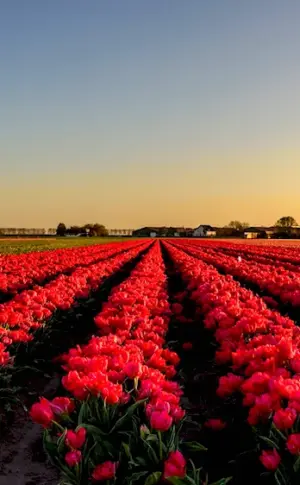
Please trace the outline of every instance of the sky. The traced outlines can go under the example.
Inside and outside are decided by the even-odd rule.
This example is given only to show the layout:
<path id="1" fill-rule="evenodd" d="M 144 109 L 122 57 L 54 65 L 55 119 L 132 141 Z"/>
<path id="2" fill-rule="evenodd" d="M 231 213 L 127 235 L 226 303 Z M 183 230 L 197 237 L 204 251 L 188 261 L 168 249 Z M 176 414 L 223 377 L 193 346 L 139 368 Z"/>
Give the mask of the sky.
<path id="1" fill-rule="evenodd" d="M 195 227 L 201 224 L 224 225 L 234 218 L 256 224 L 272 224 L 283 215 L 292 215 L 300 222 L 300 2 L 296 0 L 188 0 L 0 0 L 0 227 L 55 227 L 61 220 L 67 224 L 102 223 L 109 228 L 135 228 L 148 225 L 173 225 Z"/>

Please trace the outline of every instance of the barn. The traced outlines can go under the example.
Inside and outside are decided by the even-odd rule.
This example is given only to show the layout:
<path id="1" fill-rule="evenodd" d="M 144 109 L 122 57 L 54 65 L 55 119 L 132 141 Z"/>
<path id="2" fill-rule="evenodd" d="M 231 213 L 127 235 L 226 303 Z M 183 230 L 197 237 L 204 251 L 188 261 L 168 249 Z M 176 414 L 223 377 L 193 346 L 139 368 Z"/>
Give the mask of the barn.
<path id="1" fill-rule="evenodd" d="M 216 230 L 216 228 L 209 225 L 199 225 L 193 232 L 193 237 L 215 237 L 217 233 Z"/>

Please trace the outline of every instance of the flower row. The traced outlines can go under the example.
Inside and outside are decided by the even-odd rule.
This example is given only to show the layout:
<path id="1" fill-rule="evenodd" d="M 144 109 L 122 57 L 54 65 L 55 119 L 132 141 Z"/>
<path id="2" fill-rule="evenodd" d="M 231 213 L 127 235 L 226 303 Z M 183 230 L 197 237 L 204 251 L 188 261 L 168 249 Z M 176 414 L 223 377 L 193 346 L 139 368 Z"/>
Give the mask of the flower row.
<path id="1" fill-rule="evenodd" d="M 194 255 L 200 258 L 207 263 L 213 265 L 222 271 L 227 273 L 237 278 L 246 283 L 254 284 L 262 291 L 266 292 L 271 298 L 274 297 L 275 301 L 267 298 L 269 304 L 276 306 L 276 299 L 283 304 L 288 304 L 294 307 L 300 306 L 300 275 L 294 271 L 290 271 L 272 264 L 261 264 L 254 261 L 248 261 L 242 258 L 238 258 L 224 254 L 218 251 L 203 249 L 187 243 L 183 243 L 181 247 L 193 252 Z"/>
<path id="2" fill-rule="evenodd" d="M 298 273 L 300 273 L 300 265 L 292 262 L 293 258 L 291 256 L 290 260 L 281 259 L 279 255 L 273 256 L 275 255 L 264 253 L 266 252 L 261 253 L 259 249 L 255 251 L 251 250 L 254 248 L 241 245 L 241 248 L 239 245 L 225 246 L 220 246 L 218 245 L 215 247 L 211 245 L 209 246 L 200 242 L 197 242 L 192 245 L 206 251 L 210 254 L 216 254 L 214 253 L 226 255 L 241 259 L 247 261 L 265 265 L 271 265 L 275 268 L 282 270 L 286 270 Z"/>
<path id="3" fill-rule="evenodd" d="M 231 367 L 232 371 L 220 377 L 217 392 L 218 396 L 225 399 L 238 391 L 243 395 L 243 405 L 249 409 L 248 420 L 249 424 L 258 428 L 269 444 L 273 443 L 274 449 L 266 451 L 261 456 L 262 463 L 270 470 L 275 470 L 281 461 L 288 467 L 288 474 L 291 475 L 296 458 L 300 456 L 300 439 L 299 426 L 300 406 L 300 330 L 293 321 L 268 308 L 261 298 L 256 297 L 252 292 L 242 287 L 230 276 L 220 275 L 216 269 L 202 261 L 186 253 L 180 248 L 181 244 L 164 243 L 175 266 L 180 273 L 186 285 L 186 293 L 178 295 L 178 305 L 187 294 L 195 305 L 198 319 L 203 321 L 205 328 L 214 332 L 214 337 L 219 346 L 215 356 L 217 364 Z"/>
<path id="4" fill-rule="evenodd" d="M 124 282 L 113 290 L 102 310 L 94 319 L 101 336 L 93 336 L 87 345 L 74 348 L 62 357 L 66 373 L 61 382 L 73 398 L 55 398 L 52 402 L 42 399 L 31 408 L 31 417 L 46 428 L 48 451 L 63 474 L 73 485 L 113 479 L 116 484 L 153 484 L 176 477 L 183 480 L 186 475 L 186 461 L 179 450 L 178 427 L 184 416 L 180 403 L 181 390 L 176 382 L 171 380 L 176 372 L 175 367 L 179 361 L 177 354 L 164 347 L 171 312 L 168 300 L 166 274 L 159 243 L 157 241 L 146 254 Z M 189 483 L 197 483 L 189 476 Z M 62 436 L 56 437 L 59 429 Z"/>
<path id="5" fill-rule="evenodd" d="M 272 246 L 270 240 L 266 246 L 262 245 L 251 245 L 240 242 L 238 244 L 222 241 L 202 239 L 203 240 L 194 240 L 192 244 L 198 244 L 204 247 L 210 248 L 222 251 L 229 251 L 256 256 L 266 257 L 270 260 L 289 263 L 300 266 L 299 245 L 293 246 Z"/>
<path id="6" fill-rule="evenodd" d="M 108 245 L 99 245 L 76 248 L 58 249 L 56 250 L 30 253 L 19 255 L 12 255 L 2 256 L 1 261 L 0 284 L 0 292 L 5 293 L 12 294 L 25 289 L 34 284 L 40 284 L 45 280 L 66 271 L 71 271 L 80 265 L 87 265 L 108 257 L 130 247 L 132 243 L 113 243 Z"/>
<path id="7" fill-rule="evenodd" d="M 260 246 L 255 247 L 244 245 L 239 246 L 239 245 L 232 244 L 232 245 L 212 247 L 210 248 L 216 250 L 219 252 L 227 254 L 236 257 L 240 256 L 245 259 L 250 261 L 254 261 L 258 263 L 270 265 L 271 264 L 276 267 L 280 267 L 291 271 L 300 272 L 300 257 L 292 254 L 287 255 L 285 251 L 284 255 L 279 252 L 275 253 L 263 251 L 260 251 Z"/>
<path id="8" fill-rule="evenodd" d="M 16 342 L 27 342 L 34 339 L 34 335 L 33 331 L 46 325 L 56 310 L 68 310 L 74 305 L 77 299 L 87 299 L 91 291 L 95 290 L 101 285 L 105 278 L 113 274 L 127 262 L 134 258 L 144 249 L 150 244 L 148 243 L 135 243 L 125 251 L 111 258 L 111 248 L 107 252 L 107 259 L 101 261 L 86 267 L 79 267 L 69 275 L 61 275 L 44 286 L 36 286 L 31 290 L 26 290 L 17 295 L 10 301 L 0 305 L 0 365 L 6 365 L 10 360 L 9 347 Z"/>

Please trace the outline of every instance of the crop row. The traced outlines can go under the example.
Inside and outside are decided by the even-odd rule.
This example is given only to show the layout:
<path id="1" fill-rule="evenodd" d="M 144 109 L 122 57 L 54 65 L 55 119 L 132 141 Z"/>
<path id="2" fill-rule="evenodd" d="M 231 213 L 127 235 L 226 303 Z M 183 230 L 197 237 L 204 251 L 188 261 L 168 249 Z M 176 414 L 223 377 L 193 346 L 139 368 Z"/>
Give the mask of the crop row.
<path id="1" fill-rule="evenodd" d="M 12 294 L 25 289 L 34 284 L 40 284 L 45 280 L 49 279 L 63 272 L 69 272 L 75 269 L 76 267 L 90 264 L 98 260 L 105 259 L 132 246 L 132 242 L 128 243 L 113 243 L 109 245 L 98 245 L 86 247 L 61 249 L 18 255 L 9 255 L 1 257 L 0 288 L 0 293 L 8 294 Z"/>
<path id="2" fill-rule="evenodd" d="M 177 270 L 181 275 L 186 287 L 186 292 L 178 297 L 178 305 L 187 295 L 195 305 L 198 323 L 211 332 L 219 347 L 215 354 L 215 361 L 224 371 L 224 375 L 220 377 L 216 395 L 225 400 L 235 394 L 243 396 L 243 406 L 248 409 L 248 422 L 262 438 L 260 443 L 265 443 L 267 449 L 263 450 L 260 458 L 267 470 L 274 471 L 277 483 L 284 484 L 298 483 L 299 477 L 300 436 L 299 428 L 300 414 L 300 330 L 293 321 L 268 308 L 263 301 L 252 292 L 243 287 L 230 276 L 222 275 L 213 267 L 198 259 L 199 253 L 196 249 L 194 257 L 183 250 L 186 246 L 183 242 L 175 245 L 166 242 L 164 244 Z M 179 305 L 176 312 L 181 314 Z"/>
<path id="3" fill-rule="evenodd" d="M 222 247 L 211 248 L 218 251 L 235 257 L 240 256 L 248 260 L 263 264 L 272 265 L 279 268 L 283 268 L 291 271 L 300 272 L 300 258 L 291 255 L 289 256 L 284 256 L 279 252 L 275 255 L 266 253 L 259 250 L 259 246 L 253 250 L 253 247 L 248 248 L 243 245 L 240 249 L 235 245 Z"/>
<path id="4" fill-rule="evenodd" d="M 142 244 L 139 242 L 130 245 L 126 251 L 123 251 L 112 257 L 112 249 L 107 250 L 106 255 L 106 259 L 87 266 L 78 267 L 69 275 L 61 275 L 44 286 L 37 285 L 31 290 L 25 290 L 6 303 L 0 305 L 0 365 L 7 365 L 11 360 L 9 350 L 14 344 L 22 342 L 28 342 L 34 339 L 34 331 L 46 326 L 57 310 L 67 310 L 74 306 L 77 299 L 87 299 L 92 291 L 96 290 L 102 283 L 105 279 L 114 273 L 127 262 L 134 258 L 144 249 L 150 244 L 147 242 Z"/>
<path id="5" fill-rule="evenodd" d="M 237 258 L 237 257 L 242 258 L 247 261 L 254 262 L 260 264 L 267 265 L 271 265 L 275 268 L 282 270 L 286 270 L 298 273 L 300 273 L 300 266 L 287 261 L 284 261 L 277 256 L 268 255 L 259 251 L 252 252 L 246 249 L 242 249 L 238 250 L 235 245 L 234 247 L 216 247 L 218 248 L 204 246 L 200 243 L 201 249 L 211 254 L 217 251 L 218 254 L 222 254 L 230 256 Z M 195 247 L 199 246 L 196 243 Z"/>
<path id="6" fill-rule="evenodd" d="M 238 258 L 224 254 L 218 251 L 203 249 L 200 247 L 196 247 L 192 244 L 188 243 L 182 243 L 179 245 L 207 263 L 215 266 L 220 270 L 235 277 L 243 282 L 254 285 L 262 291 L 267 293 L 271 297 L 273 297 L 281 303 L 285 305 L 290 305 L 293 307 L 300 307 L 300 275 L 293 271 L 286 270 L 280 267 L 278 268 L 272 264 L 261 264 L 254 261 L 248 261 L 242 258 Z M 270 304 L 274 304 L 275 301 L 269 300 Z"/>
<path id="7" fill-rule="evenodd" d="M 261 245 L 251 245 L 242 243 L 236 244 L 231 243 L 222 241 L 203 240 L 199 241 L 196 240 L 192 243 L 199 244 L 204 247 L 211 248 L 220 251 L 230 251 L 232 252 L 264 257 L 265 257 L 272 261 L 279 262 L 285 262 L 291 264 L 295 266 L 300 265 L 299 246 L 297 247 L 272 246 L 269 244 L 265 246 Z"/>
<path id="8" fill-rule="evenodd" d="M 179 429 L 185 413 L 180 405 L 181 389 L 173 379 L 176 373 L 175 367 L 180 362 L 177 354 L 169 350 L 165 344 L 171 312 L 168 300 L 166 273 L 159 243 L 156 242 L 124 282 L 113 290 L 107 302 L 94 320 L 101 336 L 93 336 L 87 345 L 74 348 L 62 357 L 66 374 L 61 382 L 72 397 L 57 397 L 51 402 L 43 398 L 30 409 L 32 418 L 45 427 L 45 446 L 52 460 L 61 471 L 65 482 L 73 485 L 86 484 L 90 481 L 123 484 L 151 485 L 165 480 L 180 483 L 200 484 L 199 470 L 187 470 L 186 460 L 180 450 Z"/>

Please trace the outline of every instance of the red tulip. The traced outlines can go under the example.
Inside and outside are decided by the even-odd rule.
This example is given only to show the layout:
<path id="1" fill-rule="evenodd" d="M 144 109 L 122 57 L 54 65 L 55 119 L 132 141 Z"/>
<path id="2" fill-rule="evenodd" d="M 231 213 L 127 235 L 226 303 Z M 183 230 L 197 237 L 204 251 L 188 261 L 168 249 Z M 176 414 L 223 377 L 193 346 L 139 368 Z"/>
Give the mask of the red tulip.
<path id="1" fill-rule="evenodd" d="M 30 415 L 33 421 L 37 423 L 42 425 L 44 428 L 48 428 L 51 426 L 52 422 L 55 418 L 54 414 L 51 407 L 50 402 L 46 399 L 42 397 L 41 399 L 40 397 L 40 402 L 33 404 L 30 411 Z"/>
<path id="2" fill-rule="evenodd" d="M 80 463 L 80 462 L 82 458 L 81 452 L 78 450 L 73 450 L 75 451 L 70 451 L 66 453 L 65 457 L 65 461 L 69 467 L 73 467 Z"/>
<path id="3" fill-rule="evenodd" d="M 194 345 L 190 342 L 185 342 L 184 344 L 183 342 L 182 348 L 185 350 L 192 350 L 193 346 Z"/>
<path id="4" fill-rule="evenodd" d="M 172 477 L 183 478 L 186 476 L 186 461 L 182 453 L 177 450 L 178 451 L 172 452 L 170 452 L 168 457 L 164 464 L 163 478 L 167 480 Z"/>
<path id="5" fill-rule="evenodd" d="M 116 472 L 118 464 L 117 462 L 116 462 L 107 461 L 99 465 L 97 465 L 93 472 L 92 477 L 94 481 L 102 481 L 109 480 L 115 477 Z"/>
<path id="6" fill-rule="evenodd" d="M 284 430 L 292 428 L 296 420 L 297 416 L 295 409 L 285 408 L 287 409 L 280 409 L 276 411 L 273 417 L 273 421 L 276 427 L 280 430 Z"/>
<path id="7" fill-rule="evenodd" d="M 50 405 L 55 414 L 59 415 L 62 414 L 69 414 L 73 412 L 75 408 L 75 406 L 74 401 L 66 397 L 55 397 L 50 403 Z"/>
<path id="8" fill-rule="evenodd" d="M 73 449 L 77 449 L 81 448 L 84 444 L 86 439 L 86 429 L 82 427 L 76 431 L 68 430 L 66 434 L 66 440 L 65 438 L 66 445 Z"/>
<path id="9" fill-rule="evenodd" d="M 300 455 L 300 433 L 290 434 L 287 440 L 287 448 L 291 454 L 296 455 Z"/>
<path id="10" fill-rule="evenodd" d="M 263 465 L 267 470 L 274 471 L 277 469 L 281 461 L 281 458 L 279 454 L 276 449 L 272 449 L 274 450 L 263 451 L 259 459 Z"/>
<path id="11" fill-rule="evenodd" d="M 168 430 L 172 425 L 172 417 L 165 411 L 153 411 L 150 417 L 150 423 L 152 428 L 158 431 L 159 431 L 163 432 Z"/>
<path id="12" fill-rule="evenodd" d="M 213 430 L 217 431 L 222 430 L 226 427 L 226 423 L 220 419 L 216 418 L 210 418 L 212 419 L 208 419 L 204 424 L 204 426 Z"/>
<path id="13" fill-rule="evenodd" d="M 141 363 L 137 362 L 129 362 L 125 365 L 124 370 L 125 375 L 131 379 L 138 378 L 142 376 L 143 370 Z"/>

